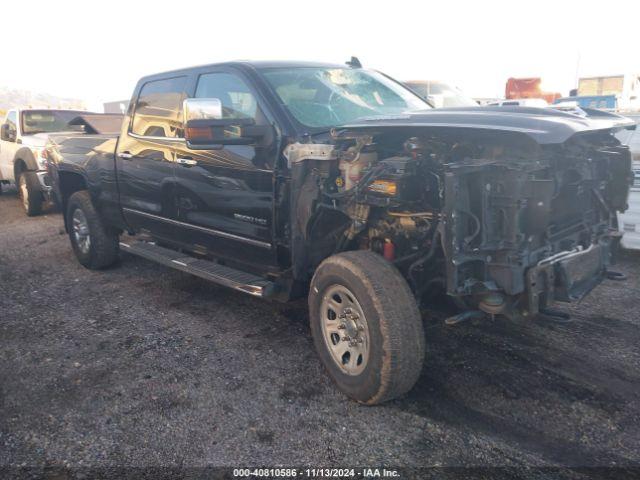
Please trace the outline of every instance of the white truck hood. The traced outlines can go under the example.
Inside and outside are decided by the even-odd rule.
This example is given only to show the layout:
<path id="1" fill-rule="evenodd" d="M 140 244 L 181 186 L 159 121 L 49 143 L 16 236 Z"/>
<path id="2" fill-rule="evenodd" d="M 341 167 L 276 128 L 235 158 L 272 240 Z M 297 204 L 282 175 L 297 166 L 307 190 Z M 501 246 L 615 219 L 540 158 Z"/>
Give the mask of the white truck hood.
<path id="1" fill-rule="evenodd" d="M 47 133 L 37 133 L 39 134 L 27 135 L 23 135 L 21 138 L 23 145 L 33 148 L 43 148 L 46 144 L 49 134 Z"/>

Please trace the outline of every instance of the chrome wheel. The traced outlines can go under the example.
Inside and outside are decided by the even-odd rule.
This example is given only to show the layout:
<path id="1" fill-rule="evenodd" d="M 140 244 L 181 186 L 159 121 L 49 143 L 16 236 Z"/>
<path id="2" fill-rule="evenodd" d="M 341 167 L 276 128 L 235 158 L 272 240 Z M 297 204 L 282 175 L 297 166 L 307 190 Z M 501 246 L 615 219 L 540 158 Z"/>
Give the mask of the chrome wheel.
<path id="1" fill-rule="evenodd" d="M 88 222 L 84 213 L 81 209 L 77 208 L 74 212 L 72 218 L 72 224 L 75 241 L 78 247 L 83 254 L 88 254 L 90 249 L 91 241 L 89 230 Z"/>
<path id="2" fill-rule="evenodd" d="M 342 285 L 335 284 L 327 288 L 322 300 L 320 314 L 322 331 L 324 340 L 333 360 L 342 371 L 349 375 L 358 375 L 365 369 L 369 358 L 370 339 L 367 321 L 360 305 L 351 291 Z"/>
<path id="3" fill-rule="evenodd" d="M 26 178 L 24 174 L 19 176 L 19 183 L 18 188 L 23 205 L 25 210 L 29 211 L 29 193 Z"/>

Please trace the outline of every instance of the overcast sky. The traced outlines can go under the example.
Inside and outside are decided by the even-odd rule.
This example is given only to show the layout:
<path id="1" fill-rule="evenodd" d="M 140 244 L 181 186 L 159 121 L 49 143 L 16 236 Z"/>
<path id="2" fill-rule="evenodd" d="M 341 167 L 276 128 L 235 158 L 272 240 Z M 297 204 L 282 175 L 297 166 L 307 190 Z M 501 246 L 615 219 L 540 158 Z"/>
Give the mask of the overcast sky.
<path id="1" fill-rule="evenodd" d="M 568 94 L 578 76 L 640 72 L 640 0 L 579 1 L 569 0 L 489 1 L 350 1 L 346 0 L 286 1 L 152 1 L 21 1 L 5 2 L 0 27 L 4 44 L 0 86 L 84 99 L 93 109 L 104 101 L 128 98 L 139 76 L 180 67 L 237 59 L 283 59 L 343 62 L 355 54 L 366 67 L 379 69 L 398 79 L 439 79 L 451 81 L 475 97 L 503 96 L 506 79 L 511 76 L 541 76 L 546 89 Z"/>

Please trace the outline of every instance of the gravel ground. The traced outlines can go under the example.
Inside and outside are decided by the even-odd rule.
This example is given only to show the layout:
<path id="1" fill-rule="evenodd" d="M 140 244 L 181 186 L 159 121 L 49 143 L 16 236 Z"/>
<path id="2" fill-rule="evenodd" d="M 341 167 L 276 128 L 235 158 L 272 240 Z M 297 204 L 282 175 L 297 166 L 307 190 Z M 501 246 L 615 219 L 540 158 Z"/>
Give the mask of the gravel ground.
<path id="1" fill-rule="evenodd" d="M 581 304 L 570 308 L 573 319 L 565 324 L 542 318 L 523 325 L 499 319 L 444 326 L 441 312 L 425 314 L 428 351 L 421 379 L 408 397 L 377 407 L 364 407 L 346 399 L 333 386 L 315 356 L 304 305 L 279 305 L 255 299 L 123 253 L 120 265 L 102 272 L 87 271 L 76 262 L 57 213 L 27 219 L 12 190 L 0 198 L 0 466 L 112 466 L 381 465 L 406 466 L 640 466 L 640 257 L 624 256 L 616 269 L 628 275 L 627 282 L 606 281 Z"/>

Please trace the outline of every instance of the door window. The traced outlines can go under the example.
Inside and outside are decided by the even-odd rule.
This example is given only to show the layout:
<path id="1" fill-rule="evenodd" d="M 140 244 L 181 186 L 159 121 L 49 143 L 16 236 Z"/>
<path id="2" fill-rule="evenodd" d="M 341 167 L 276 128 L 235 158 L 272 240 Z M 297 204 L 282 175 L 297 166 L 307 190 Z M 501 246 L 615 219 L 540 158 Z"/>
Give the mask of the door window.
<path id="1" fill-rule="evenodd" d="M 257 107 L 257 103 L 255 98 L 248 87 L 241 78 L 233 74 L 227 73 L 213 73 L 201 75 L 198 81 L 195 98 L 217 98 L 221 101 L 223 118 L 239 119 L 248 118 L 256 119 Z"/>
<path id="2" fill-rule="evenodd" d="M 216 98 L 220 100 L 222 107 L 222 119 L 253 119 L 256 125 L 268 125 L 269 123 L 259 106 L 255 97 L 246 83 L 238 75 L 225 72 L 217 72 L 199 75 L 195 94 L 195 98 Z M 217 153 L 220 164 L 233 165 L 237 168 L 248 168 L 271 169 L 275 156 L 272 151 L 273 139 L 266 136 L 257 145 L 227 145 L 224 150 Z"/>
<path id="3" fill-rule="evenodd" d="M 10 111 L 7 116 L 6 123 L 10 126 L 11 130 L 16 131 L 17 119 L 17 115 L 15 111 Z"/>
<path id="4" fill-rule="evenodd" d="M 132 127 L 132 132 L 141 136 L 179 138 L 183 137 L 183 131 L 181 115 L 182 109 L 182 103 L 186 96 L 185 91 L 187 76 L 176 77 L 148 82 L 142 87 L 135 106 Z"/>
<path id="5" fill-rule="evenodd" d="M 9 129 L 13 134 L 14 138 L 16 136 L 17 132 L 17 115 L 16 111 L 10 111 L 7 115 L 5 124 L 6 123 L 7 124 Z"/>

